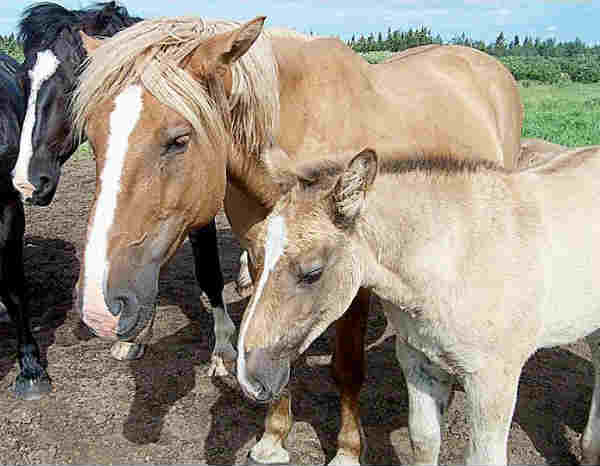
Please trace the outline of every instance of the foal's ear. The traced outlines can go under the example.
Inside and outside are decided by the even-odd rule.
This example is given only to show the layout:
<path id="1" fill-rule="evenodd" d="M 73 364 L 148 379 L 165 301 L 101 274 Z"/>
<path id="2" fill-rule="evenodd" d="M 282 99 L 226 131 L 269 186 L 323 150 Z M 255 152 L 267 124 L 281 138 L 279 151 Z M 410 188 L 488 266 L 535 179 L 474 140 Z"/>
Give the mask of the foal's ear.
<path id="1" fill-rule="evenodd" d="M 98 48 L 99 48 L 102 42 L 101 40 L 94 38 L 86 34 L 84 31 L 80 30 L 79 32 L 83 45 L 83 46 L 89 56 Z"/>
<path id="2" fill-rule="evenodd" d="M 244 24 L 238 28 L 227 32 L 218 34 L 205 41 L 191 56 L 189 62 L 192 73 L 199 75 L 206 73 L 208 71 L 214 71 L 222 77 L 227 73 L 228 66 L 232 64 L 245 54 L 258 38 L 263 29 L 264 22 L 267 18 L 264 16 L 260 16 Z M 184 63 L 184 69 L 188 65 Z"/>
<path id="3" fill-rule="evenodd" d="M 333 190 L 333 197 L 335 212 L 335 221 L 341 226 L 347 227 L 352 225 L 360 213 L 364 204 L 366 198 L 366 194 L 371 187 L 376 177 L 378 169 L 378 157 L 374 150 L 366 148 L 354 157 L 349 164 L 338 180 Z"/>

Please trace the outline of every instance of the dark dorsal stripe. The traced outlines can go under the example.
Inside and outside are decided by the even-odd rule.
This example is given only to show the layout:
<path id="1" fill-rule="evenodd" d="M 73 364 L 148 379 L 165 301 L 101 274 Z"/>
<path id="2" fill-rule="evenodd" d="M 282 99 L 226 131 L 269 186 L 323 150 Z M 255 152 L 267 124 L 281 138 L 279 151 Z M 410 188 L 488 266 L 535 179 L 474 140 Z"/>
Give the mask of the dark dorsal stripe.
<path id="1" fill-rule="evenodd" d="M 393 153 L 380 156 L 379 161 L 379 174 L 401 174 L 418 171 L 431 175 L 436 174 L 456 175 L 476 172 L 482 170 L 507 173 L 506 169 L 495 162 L 485 159 L 478 158 L 474 159 L 459 158 L 451 155 L 414 155 L 408 158 Z M 322 160 L 312 164 L 299 167 L 295 174 L 305 186 L 316 186 L 326 182 L 331 178 L 339 175 L 344 171 L 347 161 Z"/>
<path id="2" fill-rule="evenodd" d="M 23 42 L 26 56 L 30 51 L 45 48 L 50 48 L 65 27 L 70 27 L 73 31 L 82 30 L 91 35 L 99 35 L 112 36 L 117 32 L 141 20 L 142 19 L 130 16 L 126 8 L 113 1 L 102 3 L 98 3 L 88 8 L 80 10 L 69 10 L 57 4 L 49 2 L 38 3 L 26 9 L 19 24 L 19 40 Z"/>

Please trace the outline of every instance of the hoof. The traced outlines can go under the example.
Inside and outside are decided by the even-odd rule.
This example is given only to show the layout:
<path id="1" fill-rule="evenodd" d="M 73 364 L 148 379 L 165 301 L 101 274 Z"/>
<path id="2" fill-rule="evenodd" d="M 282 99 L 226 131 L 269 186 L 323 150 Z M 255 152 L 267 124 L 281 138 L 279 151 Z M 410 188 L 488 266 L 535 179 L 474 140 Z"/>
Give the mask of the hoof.
<path id="1" fill-rule="evenodd" d="M 27 378 L 21 375 L 18 376 L 15 382 L 13 390 L 14 394 L 17 399 L 22 399 L 27 401 L 40 399 L 43 395 L 52 391 L 51 381 L 48 375 L 44 373 L 39 377 L 35 379 Z"/>
<path id="2" fill-rule="evenodd" d="M 248 466 L 286 466 L 292 464 L 289 462 L 285 462 L 267 463 L 259 462 L 253 459 L 250 453 L 250 451 L 247 456 L 247 459 L 245 465 Z"/>
<path id="3" fill-rule="evenodd" d="M 118 342 L 114 343 L 111 349 L 111 356 L 116 359 L 121 361 L 132 360 L 140 359 L 144 354 L 145 350 L 145 345 L 136 343 L 122 342 Z"/>
<path id="4" fill-rule="evenodd" d="M 237 292 L 239 296 L 244 297 L 244 298 L 252 295 L 254 290 L 254 286 L 252 282 L 247 282 L 241 283 L 236 281 L 235 285 L 236 291 Z"/>
<path id="5" fill-rule="evenodd" d="M 204 377 L 214 377 L 212 376 L 222 377 L 231 374 L 235 375 L 235 361 L 226 360 L 218 356 L 213 356 L 211 362 L 209 366 L 203 374 Z"/>

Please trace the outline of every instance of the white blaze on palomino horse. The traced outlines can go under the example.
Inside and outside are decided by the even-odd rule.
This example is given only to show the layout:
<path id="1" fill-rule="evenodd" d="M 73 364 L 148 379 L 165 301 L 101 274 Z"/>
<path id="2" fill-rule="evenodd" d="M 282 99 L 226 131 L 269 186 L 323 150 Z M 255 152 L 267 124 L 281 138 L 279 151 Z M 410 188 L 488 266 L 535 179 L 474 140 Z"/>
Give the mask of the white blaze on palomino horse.
<path id="1" fill-rule="evenodd" d="M 106 338 L 135 342 L 149 334 L 155 309 L 157 270 L 173 256 L 189 229 L 206 225 L 224 203 L 233 231 L 244 246 L 248 230 L 267 215 L 282 193 L 280 182 L 266 170 L 269 163 L 317 160 L 330 151 L 359 151 L 364 145 L 478 155 L 512 168 L 519 154 L 522 109 L 514 78 L 497 60 L 470 48 L 447 46 L 425 46 L 402 53 L 380 65 L 369 65 L 338 39 L 314 38 L 289 31 L 262 31 L 264 17 L 243 24 L 188 18 L 161 19 L 141 22 L 102 42 L 83 36 L 90 60 L 74 96 L 74 121 L 80 132 L 84 130 L 95 152 L 99 175 L 94 211 L 110 206 L 111 216 L 91 215 L 87 247 L 78 282 L 78 300 L 83 320 L 95 331 Z M 337 322 L 333 372 L 341 392 L 342 420 L 335 463 L 357 462 L 365 452 L 359 416 L 358 396 L 364 376 L 364 337 L 369 299 L 368 291 L 360 290 L 345 317 Z M 292 426 L 290 397 L 286 395 L 270 406 L 263 437 L 250 451 L 249 461 L 261 463 L 289 463 L 289 455 L 283 444 Z M 110 122 L 130 119 L 116 137 Z M 228 341 L 228 334 L 215 322 L 217 342 Z M 254 277 L 260 276 L 262 264 L 251 261 Z M 118 145 L 119 170 L 111 158 Z M 135 95 L 136 105 L 119 105 Z M 123 107 L 129 116 L 120 116 Z"/>
<path id="2" fill-rule="evenodd" d="M 330 324 L 343 315 L 360 286 L 369 289 L 384 302 L 384 312 L 396 331 L 396 354 L 407 381 L 409 400 L 409 430 L 416 464 L 437 464 L 441 433 L 455 378 L 461 381 L 465 391 L 470 436 L 466 453 L 467 464 L 507 464 L 507 437 L 516 401 L 518 380 L 524 363 L 537 349 L 570 343 L 584 336 L 590 346 L 596 379 L 589 419 L 581 441 L 586 464 L 600 464 L 600 288 L 597 283 L 600 249 L 597 245 L 600 234 L 600 204 L 600 146 L 563 151 L 548 162 L 512 173 L 489 161 L 440 157 L 407 159 L 393 155 L 380 160 L 372 150 L 366 150 L 354 157 L 282 171 L 279 176 L 288 179 L 289 192 L 278 202 L 269 216 L 249 231 L 249 251 L 254 260 L 266 264 L 243 319 L 238 342 L 238 380 L 249 397 L 263 401 L 276 397 L 288 381 L 290 365 Z"/>

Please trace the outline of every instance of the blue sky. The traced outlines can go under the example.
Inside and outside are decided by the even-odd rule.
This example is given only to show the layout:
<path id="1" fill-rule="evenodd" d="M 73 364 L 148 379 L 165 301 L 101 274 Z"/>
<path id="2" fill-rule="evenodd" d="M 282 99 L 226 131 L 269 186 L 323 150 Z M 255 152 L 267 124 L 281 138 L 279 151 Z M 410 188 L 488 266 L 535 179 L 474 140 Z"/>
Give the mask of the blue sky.
<path id="1" fill-rule="evenodd" d="M 187 15 L 242 20 L 261 15 L 268 16 L 267 25 L 290 27 L 299 31 L 325 35 L 337 35 L 344 39 L 349 39 L 353 33 L 386 32 L 389 26 L 393 30 L 426 25 L 447 40 L 464 31 L 473 38 L 492 42 L 500 31 L 504 31 L 506 37 L 530 35 L 546 38 L 555 37 L 559 40 L 572 40 L 577 37 L 590 44 L 600 43 L 598 24 L 600 17 L 600 1 L 596 0 L 407 0 L 360 1 L 348 0 L 124 0 L 122 2 L 133 14 L 144 17 Z M 21 11 L 34 2 L 15 0 L 2 0 L 0 6 L 0 35 L 15 31 Z M 77 9 L 92 4 L 87 0 L 58 0 L 64 7 Z"/>

